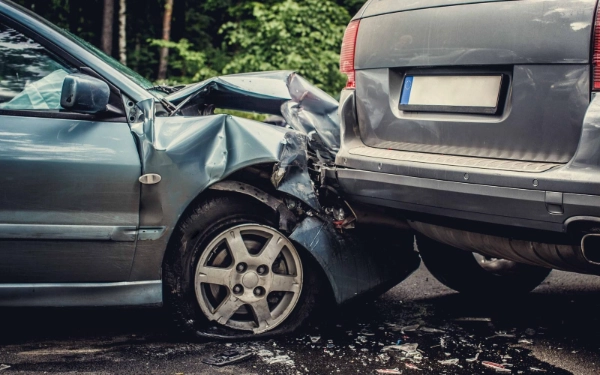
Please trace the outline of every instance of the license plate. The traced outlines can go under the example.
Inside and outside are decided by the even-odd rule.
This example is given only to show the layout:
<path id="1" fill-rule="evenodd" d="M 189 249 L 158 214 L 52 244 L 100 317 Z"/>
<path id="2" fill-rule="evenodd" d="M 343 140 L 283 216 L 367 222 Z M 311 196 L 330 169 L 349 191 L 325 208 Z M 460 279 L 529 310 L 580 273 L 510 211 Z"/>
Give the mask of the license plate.
<path id="1" fill-rule="evenodd" d="M 409 75 L 405 77 L 399 106 L 401 110 L 408 111 L 475 113 L 495 114 L 497 112 L 502 81 L 502 75 L 468 76 L 415 76 Z"/>

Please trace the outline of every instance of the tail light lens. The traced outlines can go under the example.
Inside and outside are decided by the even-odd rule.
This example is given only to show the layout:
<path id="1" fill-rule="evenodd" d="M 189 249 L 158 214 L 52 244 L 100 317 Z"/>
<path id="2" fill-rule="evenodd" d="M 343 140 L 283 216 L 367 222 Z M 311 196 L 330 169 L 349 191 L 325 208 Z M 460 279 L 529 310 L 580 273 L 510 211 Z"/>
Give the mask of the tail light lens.
<path id="1" fill-rule="evenodd" d="M 594 34 L 593 45 L 592 68 L 593 72 L 592 83 L 592 90 L 600 90 L 600 8 L 597 12 L 596 16 Z"/>
<path id="2" fill-rule="evenodd" d="M 356 42 L 360 21 L 359 19 L 354 21 L 350 22 L 345 32 L 342 44 L 340 59 L 340 72 L 348 76 L 346 87 L 348 89 L 352 89 L 356 88 L 355 73 L 355 52 Z"/>

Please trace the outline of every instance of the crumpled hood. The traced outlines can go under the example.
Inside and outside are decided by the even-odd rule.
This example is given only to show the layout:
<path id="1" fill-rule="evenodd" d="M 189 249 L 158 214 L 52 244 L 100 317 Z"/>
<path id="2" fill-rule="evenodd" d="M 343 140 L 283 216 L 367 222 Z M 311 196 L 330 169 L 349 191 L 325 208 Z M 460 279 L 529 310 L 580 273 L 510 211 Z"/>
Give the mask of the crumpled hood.
<path id="1" fill-rule="evenodd" d="M 285 119 L 286 126 L 306 134 L 309 140 L 308 147 L 324 160 L 333 161 L 339 149 L 340 143 L 340 123 L 337 111 L 339 104 L 335 99 L 293 71 L 274 71 L 266 72 L 237 74 L 212 78 L 199 83 L 190 85 L 164 98 L 177 107 L 176 113 L 190 107 L 196 107 L 212 105 L 217 108 L 229 109 L 279 115 Z"/>

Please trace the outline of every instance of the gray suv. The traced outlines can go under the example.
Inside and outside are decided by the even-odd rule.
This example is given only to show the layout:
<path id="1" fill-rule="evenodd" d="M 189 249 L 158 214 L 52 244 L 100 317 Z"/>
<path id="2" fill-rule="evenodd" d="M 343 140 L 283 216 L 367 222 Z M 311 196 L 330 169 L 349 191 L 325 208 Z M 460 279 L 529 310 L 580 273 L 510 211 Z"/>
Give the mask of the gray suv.
<path id="1" fill-rule="evenodd" d="M 529 291 L 542 282 L 552 268 L 600 275 L 600 96 L 600 24 L 597 20 L 597 0 L 543 0 L 509 1 L 425 0 L 411 1 L 371 0 L 358 12 L 347 29 L 342 50 L 341 71 L 348 76 L 348 84 L 341 97 L 342 142 L 336 161 L 337 167 L 328 174 L 352 204 L 385 213 L 417 233 L 417 244 L 425 265 L 443 283 L 461 292 L 511 293 Z"/>

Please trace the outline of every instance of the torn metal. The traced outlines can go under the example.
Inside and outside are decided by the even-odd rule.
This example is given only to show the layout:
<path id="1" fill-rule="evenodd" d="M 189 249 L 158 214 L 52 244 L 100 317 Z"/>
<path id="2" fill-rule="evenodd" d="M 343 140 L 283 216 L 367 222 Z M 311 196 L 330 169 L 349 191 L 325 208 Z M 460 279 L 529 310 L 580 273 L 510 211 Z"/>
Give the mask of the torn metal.
<path id="1" fill-rule="evenodd" d="M 357 230 L 345 231 L 353 226 L 353 214 L 345 202 L 328 188 L 322 186 L 321 169 L 332 164 L 339 147 L 339 120 L 337 116 L 338 102 L 293 72 L 267 72 L 218 77 L 183 88 L 165 97 L 166 107 L 152 100 L 142 101 L 128 113 L 133 133 L 137 138 L 143 174 L 160 174 L 160 183 L 141 185 L 140 228 L 165 228 L 165 235 L 153 241 L 139 241 L 132 271 L 132 279 L 147 280 L 161 277 L 162 252 L 158 257 L 156 248 L 166 248 L 173 230 L 172 223 L 178 222 L 184 211 L 208 189 L 234 192 L 251 196 L 271 208 L 279 216 L 279 229 L 311 253 L 323 269 L 333 287 L 334 295 L 338 304 L 375 288 L 390 288 L 418 268 L 418 256 L 384 243 L 378 251 L 370 251 L 376 240 Z M 284 117 L 280 125 L 268 124 L 224 114 L 213 114 L 218 108 L 266 113 Z M 237 177 L 239 173 L 251 170 L 262 178 L 260 187 Z M 148 275 L 148 269 L 156 269 L 158 274 Z M 391 243 L 405 245 L 396 238 Z M 406 247 L 412 250 L 412 239 Z"/>

